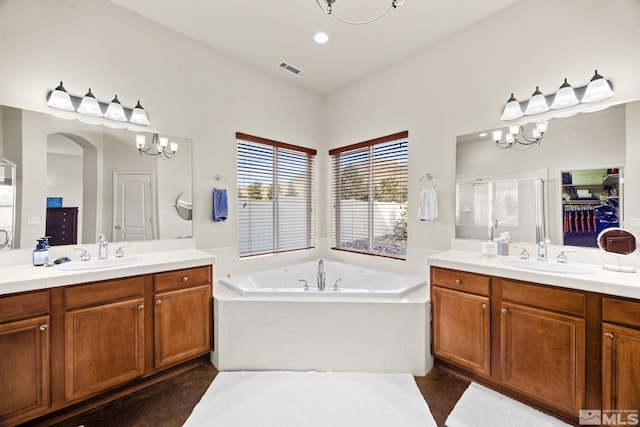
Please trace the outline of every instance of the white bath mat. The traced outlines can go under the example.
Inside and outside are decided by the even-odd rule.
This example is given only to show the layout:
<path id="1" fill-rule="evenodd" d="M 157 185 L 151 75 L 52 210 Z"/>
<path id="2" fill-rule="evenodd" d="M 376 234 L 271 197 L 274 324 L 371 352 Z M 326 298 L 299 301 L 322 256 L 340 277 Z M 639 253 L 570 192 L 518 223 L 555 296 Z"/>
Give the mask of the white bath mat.
<path id="1" fill-rule="evenodd" d="M 379 374 L 357 373 L 268 371 L 264 372 L 220 372 L 185 423 L 185 427 L 213 426 L 218 427 L 340 427 L 435 427 L 436 423 L 412 376 L 408 374 Z"/>
<path id="2" fill-rule="evenodd" d="M 484 426 L 499 427 L 503 426 L 508 427 L 571 427 L 562 421 L 499 393 L 475 383 L 471 383 L 455 406 L 445 423 L 447 427 L 479 427 Z"/>

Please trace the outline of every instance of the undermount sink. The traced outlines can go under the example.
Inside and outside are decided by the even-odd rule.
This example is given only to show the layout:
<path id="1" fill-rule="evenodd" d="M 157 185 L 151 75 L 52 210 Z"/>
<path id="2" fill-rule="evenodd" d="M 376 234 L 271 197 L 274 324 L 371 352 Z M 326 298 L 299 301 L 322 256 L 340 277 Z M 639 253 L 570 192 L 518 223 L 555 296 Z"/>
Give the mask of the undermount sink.
<path id="1" fill-rule="evenodd" d="M 124 257 L 122 258 L 95 259 L 87 261 L 78 261 L 76 260 L 57 265 L 57 268 L 61 270 L 73 271 L 80 270 L 89 270 L 118 267 L 134 263 L 140 259 L 133 257 Z"/>
<path id="2" fill-rule="evenodd" d="M 596 267 L 582 264 L 568 264 L 558 263 L 554 261 L 548 261 L 528 260 L 516 258 L 504 258 L 500 261 L 506 265 L 523 269 L 537 271 L 555 273 L 582 274 L 590 274 L 596 272 Z"/>

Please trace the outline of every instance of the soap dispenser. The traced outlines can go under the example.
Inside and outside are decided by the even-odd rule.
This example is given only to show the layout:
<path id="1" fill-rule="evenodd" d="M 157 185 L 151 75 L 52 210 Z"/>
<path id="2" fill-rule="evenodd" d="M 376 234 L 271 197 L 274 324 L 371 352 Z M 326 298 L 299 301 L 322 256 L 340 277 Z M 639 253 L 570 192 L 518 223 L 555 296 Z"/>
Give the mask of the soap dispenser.
<path id="1" fill-rule="evenodd" d="M 37 240 L 37 244 L 36 248 L 33 252 L 33 266 L 41 266 L 49 261 L 49 250 L 48 252 L 49 247 L 47 238 L 44 237 Z"/>

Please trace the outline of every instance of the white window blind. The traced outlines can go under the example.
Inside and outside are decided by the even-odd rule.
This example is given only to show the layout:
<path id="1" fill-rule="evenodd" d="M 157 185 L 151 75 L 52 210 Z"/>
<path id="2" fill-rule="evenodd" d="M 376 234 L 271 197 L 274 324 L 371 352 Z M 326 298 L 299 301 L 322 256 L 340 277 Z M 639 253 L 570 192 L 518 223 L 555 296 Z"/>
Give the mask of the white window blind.
<path id="1" fill-rule="evenodd" d="M 238 187 L 238 235 L 239 253 L 241 257 L 311 248 L 315 246 L 315 217 L 314 162 L 316 150 L 306 148 L 240 133 L 237 133 Z"/>
<path id="2" fill-rule="evenodd" d="M 328 151 L 332 159 L 333 195 L 332 248 L 337 249 L 403 259 L 406 259 L 407 226 L 408 141 L 407 131 Z"/>

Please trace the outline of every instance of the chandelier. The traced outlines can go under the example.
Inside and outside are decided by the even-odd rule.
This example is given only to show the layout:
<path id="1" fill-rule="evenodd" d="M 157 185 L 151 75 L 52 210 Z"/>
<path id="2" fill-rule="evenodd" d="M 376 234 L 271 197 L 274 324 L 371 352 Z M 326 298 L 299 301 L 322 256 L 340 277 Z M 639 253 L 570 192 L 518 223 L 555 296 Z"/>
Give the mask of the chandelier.
<path id="1" fill-rule="evenodd" d="M 548 127 L 548 121 L 542 121 L 535 123 L 535 127 L 530 130 L 530 134 L 528 135 L 524 125 L 515 125 L 509 126 L 509 131 L 505 135 L 504 141 L 502 138 L 503 131 L 499 129 L 492 131 L 492 137 L 498 148 L 505 149 L 511 148 L 518 149 L 527 149 L 540 144 Z"/>
<path id="2" fill-rule="evenodd" d="M 376 16 L 367 19 L 361 20 L 356 21 L 347 19 L 340 16 L 334 12 L 334 6 L 337 0 L 316 0 L 317 5 L 328 15 L 330 15 L 343 22 L 348 24 L 357 25 L 367 24 L 376 21 L 382 17 L 386 14 L 392 9 L 396 9 L 400 5 L 404 4 L 405 0 L 390 0 L 390 4 L 386 9 Z"/>
<path id="3" fill-rule="evenodd" d="M 150 142 L 147 145 L 146 136 L 141 134 L 136 134 L 136 146 L 140 155 L 144 154 L 161 158 L 162 159 L 169 159 L 174 156 L 178 149 L 178 142 L 169 142 L 169 138 L 154 133 Z"/>

